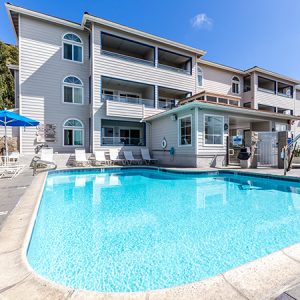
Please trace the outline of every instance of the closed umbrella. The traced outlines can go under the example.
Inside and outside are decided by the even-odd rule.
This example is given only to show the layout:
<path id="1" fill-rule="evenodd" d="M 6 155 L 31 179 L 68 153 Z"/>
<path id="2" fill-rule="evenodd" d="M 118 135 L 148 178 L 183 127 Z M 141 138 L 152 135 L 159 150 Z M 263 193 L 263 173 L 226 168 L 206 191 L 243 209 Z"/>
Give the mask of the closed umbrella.
<path id="1" fill-rule="evenodd" d="M 24 127 L 35 126 L 39 125 L 39 122 L 35 120 L 26 117 L 7 110 L 1 110 L 0 113 L 0 126 L 4 126 L 5 128 L 5 147 L 6 157 L 5 162 L 9 161 L 8 160 L 8 154 L 7 135 L 7 126 L 16 127 Z"/>

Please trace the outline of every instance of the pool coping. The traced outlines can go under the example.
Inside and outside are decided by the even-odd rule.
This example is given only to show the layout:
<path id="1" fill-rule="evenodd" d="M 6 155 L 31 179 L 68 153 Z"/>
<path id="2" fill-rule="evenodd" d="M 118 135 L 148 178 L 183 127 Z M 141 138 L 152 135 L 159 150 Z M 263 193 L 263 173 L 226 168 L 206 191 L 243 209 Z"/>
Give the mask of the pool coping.
<path id="1" fill-rule="evenodd" d="M 6 270 L 0 273 L 0 299 L 25 299 L 29 298 L 44 299 L 120 299 L 124 300 L 135 299 L 142 300 L 195 299 L 203 298 L 208 299 L 273 299 L 285 291 L 300 283 L 300 243 L 285 248 L 215 276 L 199 281 L 170 288 L 143 292 L 114 293 L 87 291 L 64 286 L 51 281 L 37 274 L 30 266 L 26 258 L 26 254 L 48 173 L 44 172 L 37 175 L 13 211 L 8 217 L 0 233 L 0 270 Z M 151 167 L 144 166 L 142 167 L 128 167 L 85 169 L 87 168 L 65 169 L 48 172 L 56 173 L 75 171 L 85 172 L 106 169 L 120 170 L 125 168 L 150 169 L 159 170 L 163 172 L 202 174 L 208 173 L 213 174 L 235 174 L 266 178 L 283 179 L 280 175 L 261 174 L 253 172 L 232 170 L 191 170 Z M 284 179 L 300 182 L 300 178 L 289 176 Z"/>

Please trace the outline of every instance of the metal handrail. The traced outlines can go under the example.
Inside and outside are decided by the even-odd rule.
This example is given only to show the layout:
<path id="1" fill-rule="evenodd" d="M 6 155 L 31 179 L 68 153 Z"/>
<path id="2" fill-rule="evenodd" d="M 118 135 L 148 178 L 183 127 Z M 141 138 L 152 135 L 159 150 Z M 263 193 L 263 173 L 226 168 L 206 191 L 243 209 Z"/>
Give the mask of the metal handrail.
<path id="1" fill-rule="evenodd" d="M 128 55 L 121 54 L 119 53 L 106 50 L 101 50 L 101 54 L 125 60 L 132 62 L 135 62 L 144 64 L 154 66 L 154 60 L 149 60 L 143 59 Z"/>
<path id="2" fill-rule="evenodd" d="M 102 94 L 102 100 L 110 100 L 112 101 L 125 103 L 136 104 L 144 105 L 147 107 L 154 107 L 154 100 L 150 99 L 137 98 L 131 97 L 124 97 L 116 95 L 110 95 Z"/>
<path id="3" fill-rule="evenodd" d="M 164 64 L 158 63 L 158 67 L 161 68 L 168 70 L 174 71 L 178 73 L 186 74 L 190 74 L 190 71 L 188 70 L 183 69 L 171 66 Z"/>
<path id="4" fill-rule="evenodd" d="M 144 140 L 144 138 L 139 138 L 121 137 L 102 137 L 101 140 L 101 145 L 114 146 L 143 146 L 145 145 Z"/>
<path id="5" fill-rule="evenodd" d="M 284 162 L 284 174 L 285 176 L 287 172 L 290 171 L 291 161 L 293 157 L 293 155 L 292 154 L 290 158 L 289 155 L 289 153 L 293 146 L 297 144 L 297 143 L 300 138 L 300 134 L 298 134 L 292 141 L 292 142 L 285 146 L 282 150 Z"/>

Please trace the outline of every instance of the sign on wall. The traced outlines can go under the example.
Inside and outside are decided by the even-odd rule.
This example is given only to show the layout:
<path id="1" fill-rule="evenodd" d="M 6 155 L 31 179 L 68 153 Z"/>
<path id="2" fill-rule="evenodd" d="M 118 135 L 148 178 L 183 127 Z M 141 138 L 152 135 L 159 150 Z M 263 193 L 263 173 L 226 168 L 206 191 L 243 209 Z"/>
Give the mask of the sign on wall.
<path id="1" fill-rule="evenodd" d="M 51 142 L 56 142 L 56 125 L 54 124 L 41 124 L 38 126 L 37 137 L 37 141 L 38 143 Z"/>

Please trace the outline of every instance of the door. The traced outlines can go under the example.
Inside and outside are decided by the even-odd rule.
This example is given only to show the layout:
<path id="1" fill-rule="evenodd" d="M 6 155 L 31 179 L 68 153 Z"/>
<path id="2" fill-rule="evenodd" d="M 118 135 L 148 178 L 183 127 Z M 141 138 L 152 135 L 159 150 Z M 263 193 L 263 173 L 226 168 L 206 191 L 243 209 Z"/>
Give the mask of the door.
<path id="1" fill-rule="evenodd" d="M 257 162 L 258 166 L 262 166 L 277 167 L 278 165 L 278 133 L 276 132 L 258 132 L 257 153 Z"/>

